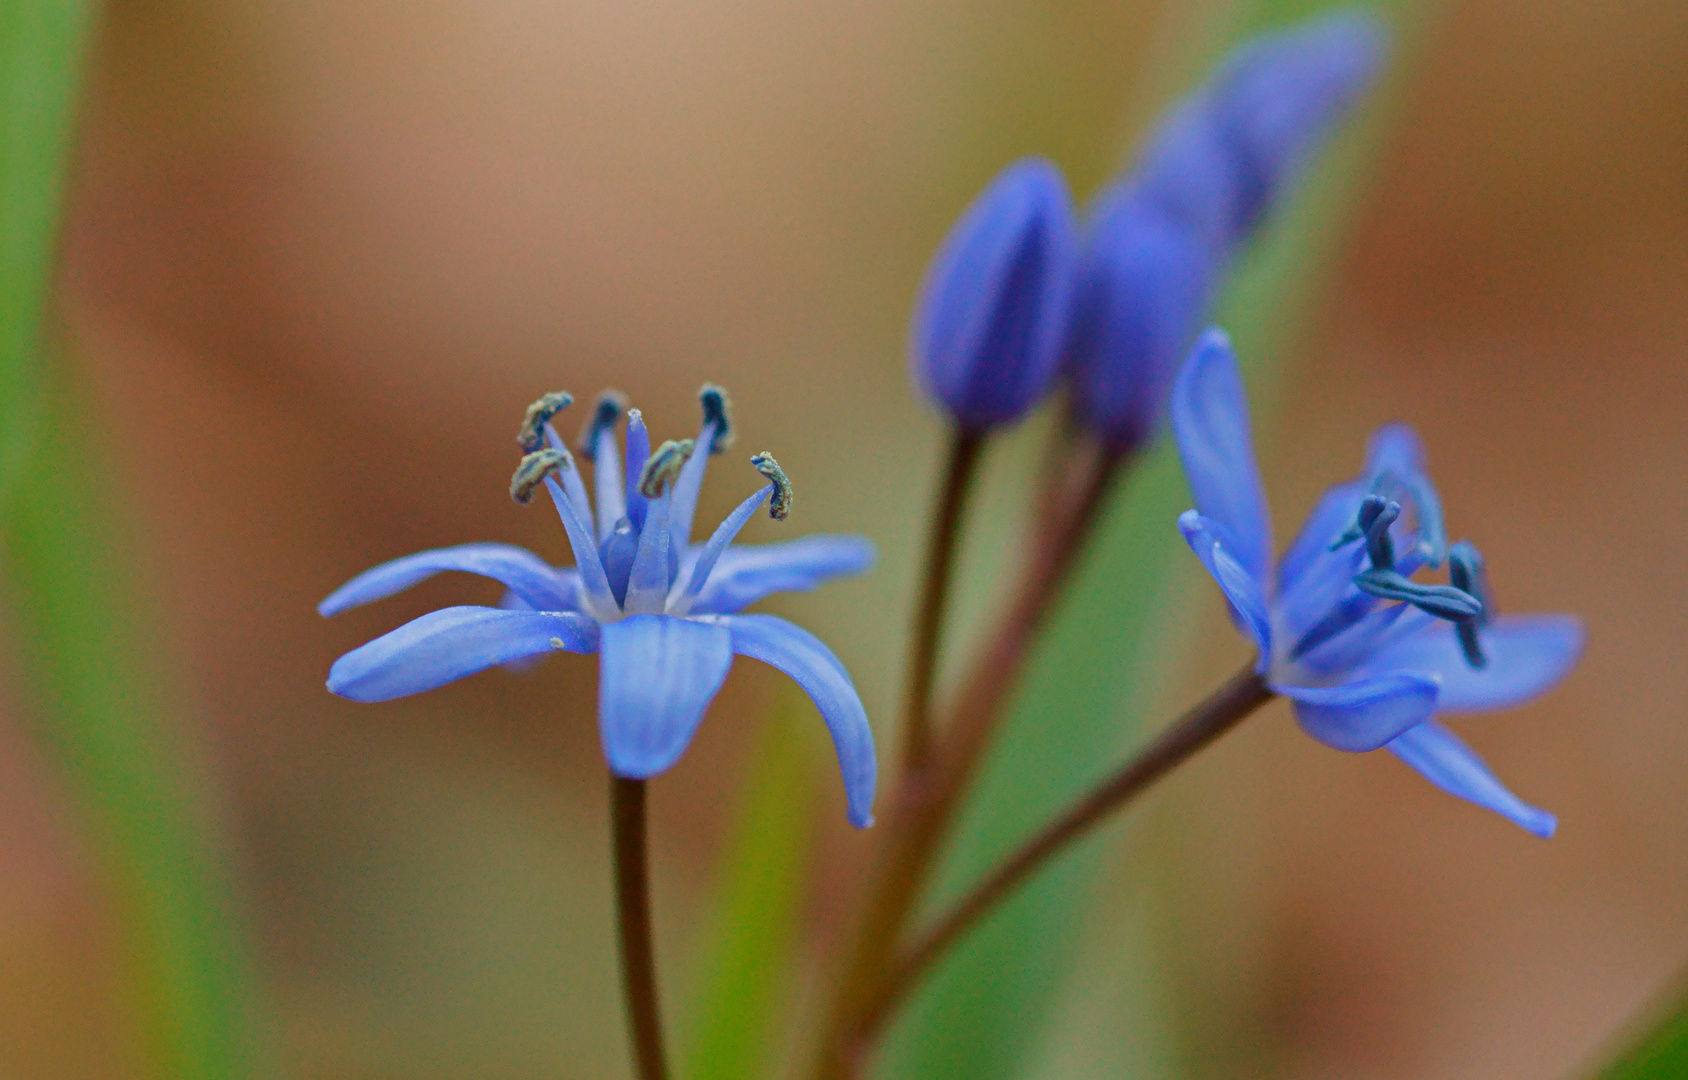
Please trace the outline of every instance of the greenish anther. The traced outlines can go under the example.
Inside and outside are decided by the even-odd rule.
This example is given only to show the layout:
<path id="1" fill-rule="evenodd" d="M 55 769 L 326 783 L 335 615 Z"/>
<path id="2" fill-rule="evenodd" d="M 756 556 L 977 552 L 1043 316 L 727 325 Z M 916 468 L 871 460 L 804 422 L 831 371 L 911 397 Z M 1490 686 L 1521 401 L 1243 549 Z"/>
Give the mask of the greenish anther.
<path id="1" fill-rule="evenodd" d="M 793 496 L 793 487 L 783 469 L 769 452 L 765 451 L 751 458 L 751 463 L 773 486 L 774 490 L 769 503 L 770 518 L 783 521 L 789 514 Z"/>
<path id="2" fill-rule="evenodd" d="M 545 445 L 545 429 L 555 415 L 573 404 L 573 396 L 565 391 L 556 391 L 544 395 L 529 405 L 517 437 L 518 443 L 525 452 L 530 454 L 538 451 Z"/>
<path id="3" fill-rule="evenodd" d="M 715 432 L 710 443 L 710 454 L 718 454 L 730 447 L 735 440 L 730 399 L 723 387 L 707 382 L 699 391 L 699 399 L 702 406 L 704 427 L 715 426 Z"/>
<path id="4" fill-rule="evenodd" d="M 566 449 L 554 447 L 531 452 L 522 458 L 512 477 L 510 488 L 511 497 L 517 502 L 525 505 L 531 500 L 534 491 L 547 476 L 561 473 L 564 469 L 572 467 L 572 457 Z"/>
<path id="5" fill-rule="evenodd" d="M 638 486 L 639 492 L 647 498 L 657 498 L 677 480 L 681 469 L 695 451 L 695 441 L 691 439 L 666 441 L 652 452 L 643 469 Z"/>

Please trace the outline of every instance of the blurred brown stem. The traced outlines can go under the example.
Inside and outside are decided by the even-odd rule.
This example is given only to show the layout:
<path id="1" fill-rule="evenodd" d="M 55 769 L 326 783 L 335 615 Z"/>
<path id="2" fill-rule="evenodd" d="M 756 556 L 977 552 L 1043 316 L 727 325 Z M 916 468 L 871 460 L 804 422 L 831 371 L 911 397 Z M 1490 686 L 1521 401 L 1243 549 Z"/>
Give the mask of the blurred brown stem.
<path id="1" fill-rule="evenodd" d="M 838 989 L 815 1074 L 816 1080 L 838 1080 L 856 1073 L 861 1062 L 852 1056 L 860 1046 L 852 1036 L 879 993 L 900 937 L 933 868 L 936 854 L 956 809 L 998 724 L 1031 647 L 1079 552 L 1083 540 L 1124 458 L 1087 437 L 1071 457 L 1016 595 L 966 679 L 930 767 L 904 775 L 894 794 L 876 881 Z"/>
<path id="2" fill-rule="evenodd" d="M 1116 772 L 1043 828 L 944 915 L 892 965 L 874 1000 L 864 1009 L 850 1040 L 866 1048 L 882 1025 L 935 960 L 1036 870 L 1111 814 L 1129 804 L 1140 793 L 1271 700 L 1275 694 L 1250 665 L 1178 719 Z"/>
<path id="3" fill-rule="evenodd" d="M 613 842 L 624 989 L 635 1060 L 640 1080 L 667 1080 L 668 1075 L 662 1035 L 652 932 L 647 842 L 646 781 L 612 777 Z"/>
<path id="4" fill-rule="evenodd" d="M 921 600 L 911 644 L 910 663 L 904 707 L 904 775 L 914 775 L 930 766 L 933 744 L 930 713 L 941 626 L 953 576 L 960 526 L 985 441 L 984 433 L 957 429 L 952 431 L 946 468 L 925 560 Z"/>

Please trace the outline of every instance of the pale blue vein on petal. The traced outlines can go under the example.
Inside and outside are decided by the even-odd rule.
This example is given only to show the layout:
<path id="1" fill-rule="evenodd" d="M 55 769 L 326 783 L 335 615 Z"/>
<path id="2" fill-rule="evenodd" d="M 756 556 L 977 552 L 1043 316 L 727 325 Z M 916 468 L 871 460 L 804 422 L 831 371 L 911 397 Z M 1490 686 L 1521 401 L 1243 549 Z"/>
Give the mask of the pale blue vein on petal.
<path id="1" fill-rule="evenodd" d="M 490 667 L 559 648 L 575 652 L 593 652 L 598 647 L 599 628 L 591 618 L 576 613 L 507 610 L 493 607 L 457 606 L 430 612 L 340 657 L 331 668 L 327 684 L 330 692 L 360 702 L 385 701 L 437 688 Z"/>
<path id="2" fill-rule="evenodd" d="M 861 829 L 871 825 L 877 767 L 872 732 L 859 697 L 841 662 L 817 637 L 798 626 L 771 615 L 721 616 L 718 621 L 731 629 L 732 651 L 769 664 L 786 673 L 804 689 L 820 712 L 832 737 L 846 789 L 849 822 Z"/>
<path id="3" fill-rule="evenodd" d="M 1293 700 L 1295 714 L 1303 730 L 1320 742 L 1342 751 L 1365 752 L 1380 748 L 1409 729 L 1429 719 L 1437 707 L 1438 680 L 1413 673 L 1399 672 L 1351 681 L 1331 687 L 1306 687 L 1274 683 L 1272 689 Z"/>
<path id="4" fill-rule="evenodd" d="M 1228 338 L 1217 329 L 1205 332 L 1177 379 L 1172 402 L 1172 419 L 1177 446 L 1198 511 L 1222 525 L 1235 546 L 1231 553 L 1264 590 L 1271 554 L 1271 529 L 1263 486 L 1255 463 L 1244 387 Z"/>
<path id="5" fill-rule="evenodd" d="M 1426 722 L 1404 733 L 1389 744 L 1388 748 L 1432 783 L 1447 792 L 1498 813 L 1538 837 L 1551 837 L 1556 830 L 1557 820 L 1553 814 L 1525 803 L 1504 786 L 1469 747 L 1446 728 L 1434 722 Z"/>
<path id="6" fill-rule="evenodd" d="M 769 484 L 750 495 L 722 521 L 691 563 L 685 575 L 684 598 L 682 614 L 686 612 L 707 584 L 714 569 L 723 554 L 749 520 L 773 494 L 773 485 Z"/>
<path id="7" fill-rule="evenodd" d="M 391 596 L 444 571 L 461 571 L 478 574 L 501 582 L 535 609 L 547 610 L 574 610 L 578 604 L 575 586 L 564 575 L 532 553 L 513 545 L 496 543 L 475 543 L 421 552 L 384 563 L 352 578 L 318 605 L 319 615 L 331 616 L 345 610 Z"/>
<path id="8" fill-rule="evenodd" d="M 861 573 L 870 567 L 876 558 L 876 547 L 865 537 L 845 535 L 819 535 L 768 545 L 731 546 L 723 553 L 691 610 L 701 613 L 733 614 L 774 593 L 810 590 L 833 578 Z"/>
<path id="9" fill-rule="evenodd" d="M 1581 622 L 1574 617 L 1559 615 L 1506 615 L 1481 628 L 1478 636 L 1488 664 L 1476 670 L 1465 661 L 1452 626 L 1424 615 L 1426 625 L 1421 632 L 1383 645 L 1368 662 L 1368 669 L 1397 668 L 1438 674 L 1442 681 L 1441 710 L 1453 713 L 1488 711 L 1523 705 L 1548 691 L 1568 673 L 1580 656 L 1584 638 Z"/>
<path id="10" fill-rule="evenodd" d="M 732 636 L 727 627 L 665 615 L 641 614 L 603 626 L 600 653 L 599 713 L 602 748 L 610 768 L 618 776 L 640 780 L 659 774 L 677 762 L 691 742 L 711 701 L 717 695 L 732 663 Z"/>

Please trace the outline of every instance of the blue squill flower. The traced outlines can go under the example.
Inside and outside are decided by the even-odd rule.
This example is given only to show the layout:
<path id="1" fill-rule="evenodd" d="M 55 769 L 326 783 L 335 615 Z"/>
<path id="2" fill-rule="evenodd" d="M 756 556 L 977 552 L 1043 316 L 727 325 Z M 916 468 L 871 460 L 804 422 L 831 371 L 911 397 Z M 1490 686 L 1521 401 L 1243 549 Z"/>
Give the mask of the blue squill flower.
<path id="1" fill-rule="evenodd" d="M 1386 747 L 1442 789 L 1499 813 L 1534 834 L 1551 836 L 1556 819 L 1514 797 L 1458 737 L 1431 718 L 1436 714 L 1485 711 L 1518 705 L 1546 691 L 1568 672 L 1580 653 L 1583 636 L 1579 620 L 1561 615 L 1495 616 L 1480 557 L 1467 543 L 1447 548 L 1439 502 L 1426 473 L 1423 449 L 1411 429 L 1395 424 L 1374 434 L 1363 476 L 1330 489 L 1272 572 L 1269 512 L 1254 458 L 1244 388 L 1225 335 L 1211 330 L 1197 345 L 1174 386 L 1171 409 L 1173 430 L 1197 507 L 1179 519 L 1185 537 L 1228 600 L 1234 623 L 1259 649 L 1257 668 L 1274 691 L 1291 699 L 1301 728 L 1326 746 L 1357 752 Z M 1415 569 L 1449 561 L 1453 587 L 1412 581 Z"/>
<path id="2" fill-rule="evenodd" d="M 431 612 L 341 657 L 331 668 L 327 688 L 341 696 L 363 702 L 384 701 L 428 690 L 494 666 L 520 663 L 554 651 L 598 653 L 600 742 L 612 772 L 640 780 L 665 771 L 683 755 L 737 654 L 761 660 L 787 673 L 811 696 L 830 730 L 845 781 L 850 821 L 859 827 L 870 825 L 877 766 L 871 732 L 861 701 L 843 664 L 818 638 L 787 620 L 740 611 L 774 592 L 810 589 L 828 578 L 864 571 L 875 557 L 871 543 L 861 537 L 817 536 L 757 547 L 731 546 L 739 531 L 765 503 L 776 520 L 790 512 L 791 486 L 777 463 L 766 453 L 750 459 L 768 482 L 740 504 L 704 543 L 691 543 L 692 521 L 709 457 L 727 447 L 733 436 L 727 398 L 717 386 L 701 391 L 705 419 L 697 439 L 665 443 L 653 452 L 640 412 L 629 411 L 625 468 L 615 437 L 624 402 L 613 392 L 601 396 L 579 447 L 594 461 L 596 504 L 550 419 L 571 400 L 566 394 L 547 395 L 530 408 L 519 438 L 526 453 L 512 482 L 512 495 L 525 504 L 542 483 L 558 510 L 577 565 L 558 569 L 524 549 L 504 544 L 470 544 L 420 553 L 374 568 L 348 582 L 318 606 L 325 616 L 399 592 L 444 570 L 469 571 L 501 581 L 508 591 L 498 607 L 457 606 Z"/>
<path id="3" fill-rule="evenodd" d="M 1049 392 L 1056 378 L 1067 333 L 1078 246 L 1069 195 L 1059 171 L 1046 160 L 1028 157 L 1006 168 L 964 213 L 938 251 L 927 272 L 915 311 L 911 348 L 912 365 L 919 385 L 962 429 L 978 432 L 1017 421 Z"/>
<path id="4" fill-rule="evenodd" d="M 1384 29 L 1372 18 L 1341 12 L 1286 32 L 1260 37 L 1233 53 L 1208 84 L 1174 108 L 1150 141 L 1135 171 L 1103 190 L 1094 203 L 1086 226 L 1069 359 L 1079 419 L 1117 449 L 1132 449 L 1153 435 L 1179 362 L 1204 323 L 1236 251 L 1288 189 L 1299 167 L 1373 80 L 1384 55 Z"/>

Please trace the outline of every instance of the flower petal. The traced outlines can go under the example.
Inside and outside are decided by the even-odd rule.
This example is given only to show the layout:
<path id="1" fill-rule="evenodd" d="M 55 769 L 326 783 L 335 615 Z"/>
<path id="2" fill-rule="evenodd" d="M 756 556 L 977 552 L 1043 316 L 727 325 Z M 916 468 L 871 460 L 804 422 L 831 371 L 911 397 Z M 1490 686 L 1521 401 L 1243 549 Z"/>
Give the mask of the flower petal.
<path id="1" fill-rule="evenodd" d="M 385 701 L 432 689 L 496 665 L 554 650 L 588 653 L 598 649 L 598 625 L 585 615 L 566 612 L 539 612 L 459 605 L 429 613 L 340 657 L 332 666 L 327 683 L 330 692 L 360 702 Z"/>
<path id="2" fill-rule="evenodd" d="M 724 681 L 732 662 L 732 635 L 725 627 L 663 615 L 634 615 L 603 627 L 600 655 L 599 713 L 602 748 L 610 769 L 620 777 L 642 779 L 661 773 L 676 763 L 690 743 L 708 707 Z"/>
<path id="3" fill-rule="evenodd" d="M 1254 643 L 1259 652 L 1255 670 L 1264 673 L 1272 658 L 1272 642 L 1270 620 L 1265 597 L 1257 580 L 1248 574 L 1230 553 L 1227 531 L 1218 523 L 1191 510 L 1179 516 L 1179 526 L 1186 540 L 1227 598 L 1233 623 Z"/>
<path id="4" fill-rule="evenodd" d="M 817 637 L 789 622 L 771 615 L 717 616 L 719 624 L 731 628 L 733 652 L 763 661 L 788 674 L 810 695 L 831 732 L 845 785 L 849 821 L 860 829 L 872 824 L 871 808 L 876 784 L 877 766 L 871 729 L 859 696 L 841 662 Z"/>
<path id="5" fill-rule="evenodd" d="M 638 548 L 631 570 L 623 610 L 630 614 L 662 612 L 672 583 L 670 562 L 673 551 L 673 538 L 669 527 L 672 493 L 666 491 L 660 496 L 649 500 L 646 523 L 640 534 Z"/>
<path id="6" fill-rule="evenodd" d="M 426 551 L 384 563 L 351 579 L 318 605 L 319 614 L 327 616 L 398 593 L 443 571 L 466 571 L 498 580 L 535 610 L 579 610 L 578 582 L 524 549 L 508 544 L 476 543 Z"/>
<path id="7" fill-rule="evenodd" d="M 1271 533 L 1266 500 L 1253 452 L 1245 391 L 1228 338 L 1221 330 L 1207 330 L 1195 347 L 1178 378 L 1172 400 L 1172 423 L 1182 463 L 1199 512 L 1223 526 L 1232 543 L 1227 545 L 1237 562 L 1264 588 L 1271 551 Z"/>
<path id="8" fill-rule="evenodd" d="M 1383 425 L 1373 433 L 1368 442 L 1366 466 L 1366 475 L 1369 480 L 1389 471 L 1399 476 L 1425 472 L 1427 468 L 1427 455 L 1421 440 L 1409 425 L 1398 423 Z"/>
<path id="9" fill-rule="evenodd" d="M 1510 708 L 1524 703 L 1548 691 L 1567 674 L 1580 656 L 1584 638 L 1582 624 L 1576 617 L 1560 615 L 1501 616 L 1479 630 L 1479 641 L 1488 663 L 1481 669 L 1474 669 L 1464 660 L 1453 626 L 1439 620 L 1429 620 L 1421 631 L 1391 643 L 1376 655 L 1370 666 L 1417 671 L 1441 677 L 1440 710 L 1450 712 L 1473 712 Z"/>
<path id="10" fill-rule="evenodd" d="M 1307 573 L 1321 571 L 1348 580 L 1355 571 L 1347 569 L 1352 563 L 1349 548 L 1363 547 L 1358 541 L 1334 553 L 1329 547 L 1347 528 L 1354 519 L 1364 491 L 1360 482 L 1348 482 L 1331 487 L 1320 500 L 1296 537 L 1280 558 L 1278 566 L 1278 593 L 1281 599 L 1291 597 Z"/>
<path id="11" fill-rule="evenodd" d="M 683 551 L 690 543 L 697 503 L 718 430 L 716 424 L 705 422 L 695 442 L 694 451 L 682 467 L 673 485 L 669 525 L 676 549 Z"/>
<path id="12" fill-rule="evenodd" d="M 727 547 L 692 606 L 692 611 L 732 614 L 772 594 L 787 591 L 807 591 L 832 578 L 861 573 L 871 566 L 877 556 L 874 544 L 865 537 L 844 535 L 816 535 L 777 544 Z"/>
<path id="13" fill-rule="evenodd" d="M 1389 744 L 1390 750 L 1442 790 L 1496 812 L 1538 837 L 1552 837 L 1558 821 L 1553 814 L 1524 803 L 1508 790 L 1469 747 L 1444 727 L 1433 722 L 1427 722 L 1405 732 Z"/>
<path id="14" fill-rule="evenodd" d="M 707 583 L 720 558 L 750 518 L 773 495 L 774 487 L 770 484 L 753 493 L 719 524 L 709 539 L 689 562 L 686 572 L 676 581 L 669 605 L 671 613 L 683 615 L 690 611 L 702 589 Z"/>
<path id="15" fill-rule="evenodd" d="M 1376 750 L 1409 729 L 1428 720 L 1436 709 L 1438 685 L 1435 679 L 1406 671 L 1364 678 L 1333 687 L 1307 687 L 1273 684 L 1274 691 L 1292 699 L 1299 724 L 1310 736 L 1330 747 L 1351 752 Z"/>
<path id="16" fill-rule="evenodd" d="M 592 450 L 597 517 L 597 538 L 600 545 L 607 539 L 621 519 L 627 515 L 627 507 L 623 470 L 614 427 L 610 426 L 599 430 Z"/>
<path id="17" fill-rule="evenodd" d="M 545 485 L 561 519 L 575 559 L 587 607 L 596 618 L 603 620 L 619 616 L 620 608 L 615 601 L 590 525 L 580 518 L 571 499 L 551 476 L 545 478 Z M 567 467 L 573 471 L 572 460 Z"/>

